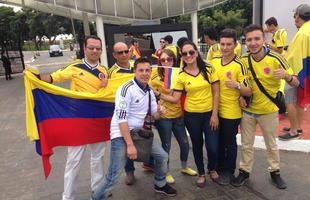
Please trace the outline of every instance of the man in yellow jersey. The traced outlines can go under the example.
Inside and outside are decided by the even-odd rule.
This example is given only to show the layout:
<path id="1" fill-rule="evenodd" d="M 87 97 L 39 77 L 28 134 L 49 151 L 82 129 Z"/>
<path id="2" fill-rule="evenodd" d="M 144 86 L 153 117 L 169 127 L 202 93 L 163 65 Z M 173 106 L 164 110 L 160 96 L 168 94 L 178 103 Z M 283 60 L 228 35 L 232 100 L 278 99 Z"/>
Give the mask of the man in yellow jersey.
<path id="1" fill-rule="evenodd" d="M 116 61 L 114 65 L 110 67 L 110 68 L 108 71 L 109 78 L 113 78 L 122 76 L 123 75 L 133 74 L 133 62 L 128 61 L 130 60 L 130 59 L 128 46 L 123 42 L 118 42 L 114 44 L 113 49 L 113 57 L 114 57 Z"/>
<path id="2" fill-rule="evenodd" d="M 249 177 L 252 170 L 254 153 L 253 146 L 255 138 L 256 126 L 258 124 L 262 131 L 267 151 L 268 169 L 270 173 L 272 182 L 278 189 L 286 189 L 286 184 L 280 175 L 280 160 L 278 147 L 276 141 L 276 135 L 278 124 L 278 108 L 261 90 L 254 79 L 255 76 L 269 95 L 275 98 L 280 86 L 281 79 L 283 79 L 292 86 L 298 86 L 299 82 L 296 77 L 291 75 L 293 72 L 286 61 L 282 56 L 269 49 L 264 47 L 265 39 L 263 30 L 261 26 L 252 24 L 245 28 L 246 44 L 250 53 L 242 56 L 243 61 L 248 69 L 248 76 L 253 92 L 253 100 L 247 107 L 243 109 L 243 114 L 241 122 L 241 141 L 242 143 L 239 175 L 232 180 L 231 184 L 237 187 L 243 185 Z"/>
<path id="3" fill-rule="evenodd" d="M 241 60 L 236 55 L 234 52 L 235 47 L 237 46 L 236 39 L 237 38 L 236 31 L 232 29 L 224 29 L 220 34 L 220 43 L 219 41 L 222 57 L 215 57 L 211 62 L 211 64 L 215 69 L 220 81 L 220 93 L 219 116 L 219 148 L 218 165 L 217 169 L 220 174 L 218 181 L 219 185 L 228 185 L 235 173 L 237 153 L 237 146 L 236 137 L 241 119 L 242 115 L 240 106 L 238 100 L 240 96 L 250 96 L 252 92 L 247 79 L 245 78 L 247 70 Z"/>
<path id="4" fill-rule="evenodd" d="M 265 31 L 266 32 L 272 33 L 273 35 L 272 39 L 271 44 L 267 43 L 266 44 L 267 47 L 280 54 L 283 54 L 284 52 L 284 48 L 286 45 L 287 35 L 287 31 L 284 29 L 279 28 L 278 23 L 275 17 L 271 17 L 265 21 L 266 28 Z"/>
<path id="5" fill-rule="evenodd" d="M 38 76 L 41 80 L 50 83 L 56 83 L 71 80 L 71 90 L 82 92 L 96 93 L 101 88 L 107 86 L 107 72 L 104 66 L 100 65 L 99 60 L 102 50 L 102 43 L 100 38 L 96 36 L 86 36 L 84 43 L 84 51 L 85 57 L 84 59 L 75 61 L 64 68 L 50 74 L 42 74 Z M 67 163 L 66 164 L 64 178 L 64 191 L 62 197 L 63 200 L 72 200 L 76 199 L 77 180 L 82 159 L 87 146 L 89 146 L 91 151 L 91 188 L 93 192 L 97 188 L 99 183 L 104 178 L 103 169 L 103 159 L 106 143 L 106 141 L 92 144 L 79 146 L 72 146 L 68 147 Z"/>
<path id="6" fill-rule="evenodd" d="M 309 86 L 310 68 L 310 6 L 307 4 L 303 4 L 298 6 L 294 13 L 295 23 L 296 27 L 299 29 L 289 46 L 286 56 L 287 61 L 291 65 L 293 70 L 295 74 L 297 74 L 301 85 L 297 88 L 292 88 L 287 85 L 285 91 L 285 96 L 286 106 L 290 123 L 290 127 L 284 127 L 285 134 L 279 136 L 279 139 L 284 140 L 289 140 L 297 138 L 303 133 L 301 127 L 302 119 L 303 121 L 304 107 L 309 104 L 310 98 L 310 90 Z"/>
<path id="7" fill-rule="evenodd" d="M 164 39 L 166 43 L 165 49 L 169 49 L 174 53 L 177 58 L 179 57 L 178 54 L 179 56 L 179 52 L 178 47 L 173 44 L 173 37 L 170 35 L 168 35 L 164 37 Z"/>
<path id="8" fill-rule="evenodd" d="M 209 28 L 204 31 L 204 40 L 207 44 L 209 48 L 206 58 L 206 62 L 210 62 L 213 58 L 221 56 L 220 44 L 217 41 L 217 34 L 216 30 L 212 28 Z M 240 43 L 238 41 L 237 44 L 234 50 L 234 53 L 238 56 L 236 57 L 240 57 L 242 52 Z"/>

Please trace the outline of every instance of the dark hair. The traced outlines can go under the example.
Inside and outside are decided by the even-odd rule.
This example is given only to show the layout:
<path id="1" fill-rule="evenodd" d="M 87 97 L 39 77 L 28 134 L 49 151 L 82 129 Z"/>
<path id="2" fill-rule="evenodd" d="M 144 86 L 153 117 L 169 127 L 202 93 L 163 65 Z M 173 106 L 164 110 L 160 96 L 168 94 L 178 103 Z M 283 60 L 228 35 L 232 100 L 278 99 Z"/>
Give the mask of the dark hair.
<path id="1" fill-rule="evenodd" d="M 173 64 L 174 66 L 177 62 L 176 57 L 172 50 L 168 49 L 163 49 L 161 52 L 161 53 L 159 57 L 160 60 L 160 57 L 163 53 L 167 54 L 168 56 L 173 58 Z M 164 69 L 163 67 L 159 67 L 157 68 L 158 72 L 159 77 L 160 75 L 161 80 L 163 80 L 164 76 Z M 160 65 L 161 66 L 162 66 L 161 62 Z"/>
<path id="2" fill-rule="evenodd" d="M 220 34 L 220 38 L 232 38 L 236 44 L 237 38 L 237 34 L 235 30 L 230 28 L 225 28 L 227 29 L 222 30 Z"/>
<path id="3" fill-rule="evenodd" d="M 187 37 L 182 37 L 180 38 L 179 38 L 177 42 L 177 46 L 179 47 L 183 46 L 183 43 L 189 40 Z"/>
<path id="4" fill-rule="evenodd" d="M 278 26 L 278 25 L 277 21 L 275 17 L 271 17 L 265 21 L 265 24 L 270 26 L 271 25 Z"/>
<path id="5" fill-rule="evenodd" d="M 134 65 L 134 70 L 136 70 L 138 64 L 143 63 L 147 63 L 151 64 L 151 62 L 149 58 L 145 56 L 143 57 L 141 57 L 135 60 Z"/>
<path id="6" fill-rule="evenodd" d="M 244 35 L 245 35 L 250 32 L 256 31 L 257 30 L 261 31 L 264 36 L 264 32 L 262 26 L 254 24 L 250 24 L 252 25 L 248 25 L 244 30 Z"/>
<path id="7" fill-rule="evenodd" d="M 208 28 L 204 31 L 204 35 L 206 35 L 212 40 L 217 40 L 217 35 L 218 35 L 216 30 L 213 28 Z"/>
<path id="8" fill-rule="evenodd" d="M 205 80 L 209 82 L 210 84 L 210 81 L 208 75 L 209 72 L 206 64 L 201 57 L 198 51 L 198 49 L 196 45 L 194 45 L 196 44 L 190 41 L 186 41 L 186 43 L 185 41 L 181 48 L 181 53 L 183 48 L 186 45 L 191 45 L 198 53 L 196 61 L 197 59 L 197 65 Z M 183 61 L 182 60 L 184 68 L 188 65 Z"/>
<path id="9" fill-rule="evenodd" d="M 102 46 L 102 42 L 100 38 L 98 36 L 92 35 L 87 35 L 89 36 L 85 36 L 84 41 L 84 45 L 86 48 L 88 39 L 92 39 L 99 40 L 100 41 L 100 45 Z"/>
<path id="10" fill-rule="evenodd" d="M 133 44 L 139 42 L 135 39 L 132 39 L 131 42 L 132 45 L 135 45 Z"/>
<path id="11" fill-rule="evenodd" d="M 173 42 L 173 37 L 170 35 L 168 35 L 164 37 L 164 40 L 170 44 Z"/>

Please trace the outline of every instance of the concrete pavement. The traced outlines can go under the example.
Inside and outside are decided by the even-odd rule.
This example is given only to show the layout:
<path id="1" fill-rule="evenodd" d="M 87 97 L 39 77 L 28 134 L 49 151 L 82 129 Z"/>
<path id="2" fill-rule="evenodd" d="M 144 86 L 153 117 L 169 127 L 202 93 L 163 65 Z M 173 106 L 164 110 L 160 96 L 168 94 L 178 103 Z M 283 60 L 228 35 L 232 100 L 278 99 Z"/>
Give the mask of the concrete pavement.
<path id="1" fill-rule="evenodd" d="M 25 104 L 23 80 L 21 75 L 14 75 L 15 80 L 7 81 L 0 77 L 0 110 L 1 108 L 0 122 L 0 200 L 60 200 L 63 189 L 63 175 L 66 158 L 66 147 L 58 147 L 54 149 L 54 154 L 51 159 L 52 167 L 52 171 L 50 176 L 46 181 L 44 178 L 41 159 L 35 152 L 34 144 L 26 139 L 25 124 Z M 173 140 L 170 161 L 171 174 L 175 177 L 176 182 L 174 186 L 178 191 L 178 195 L 172 199 L 159 194 L 155 194 L 153 190 L 153 174 L 144 172 L 138 163 L 136 163 L 136 185 L 127 187 L 124 183 L 124 173 L 122 176 L 119 183 L 113 188 L 111 200 L 117 200 L 128 199 L 132 200 L 153 199 L 167 199 L 198 200 L 202 199 L 219 200 L 237 199 L 243 200 L 250 199 L 265 200 L 269 199 L 306 200 L 310 199 L 308 192 L 310 185 L 310 154 L 301 152 L 281 151 L 281 174 L 286 181 L 288 186 L 287 190 L 279 190 L 271 185 L 270 177 L 267 171 L 266 153 L 264 149 L 255 149 L 255 156 L 254 169 L 251 175 L 250 180 L 245 186 L 238 188 L 231 186 L 219 186 L 208 179 L 205 189 L 200 189 L 195 186 L 196 177 L 185 176 L 179 172 L 180 165 L 179 158 L 179 150 L 175 140 Z M 83 161 L 78 182 L 78 200 L 84 200 L 89 199 L 90 192 L 89 151 L 87 151 Z M 189 166 L 196 168 L 193 160 L 192 151 L 190 151 L 189 160 Z M 109 151 L 106 151 L 105 163 L 107 169 L 108 163 Z"/>

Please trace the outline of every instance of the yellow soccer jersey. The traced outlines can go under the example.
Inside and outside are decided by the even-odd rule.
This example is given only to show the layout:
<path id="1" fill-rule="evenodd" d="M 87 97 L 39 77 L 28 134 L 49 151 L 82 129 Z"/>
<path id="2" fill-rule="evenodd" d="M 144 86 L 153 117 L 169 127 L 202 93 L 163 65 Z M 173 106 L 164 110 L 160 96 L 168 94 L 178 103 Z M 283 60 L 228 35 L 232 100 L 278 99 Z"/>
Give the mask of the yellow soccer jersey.
<path id="1" fill-rule="evenodd" d="M 88 64 L 83 60 L 79 60 L 51 74 L 52 79 L 54 83 L 65 82 L 63 81 L 71 80 L 71 90 L 82 92 L 86 92 L 95 93 L 102 87 L 101 85 L 101 81 L 99 77 L 103 74 L 107 77 L 108 76 L 106 68 L 100 65 L 97 65 L 97 67 L 93 67 Z"/>
<path id="2" fill-rule="evenodd" d="M 185 107 L 184 109 L 188 112 L 200 113 L 207 112 L 211 111 L 213 108 L 212 83 L 214 83 L 219 80 L 214 68 L 210 66 L 207 66 L 209 72 L 208 75 L 210 83 L 204 79 L 202 73 L 197 74 L 199 75 L 194 76 L 190 74 L 183 70 L 179 73 L 178 79 L 176 85 L 174 86 L 174 90 L 179 91 L 185 91 L 186 93 L 185 103 Z"/>
<path id="3" fill-rule="evenodd" d="M 207 54 L 206 61 L 209 62 L 215 57 L 217 57 L 221 56 L 220 46 L 219 43 L 216 43 L 211 46 L 210 47 Z"/>
<path id="4" fill-rule="evenodd" d="M 164 106 L 166 109 L 166 113 L 160 117 L 165 118 L 169 118 L 167 119 L 176 118 L 182 116 L 181 104 L 180 102 L 176 103 L 171 103 L 167 101 L 165 101 L 161 99 L 160 101 L 160 105 Z M 164 83 L 163 81 L 157 73 L 155 76 L 153 76 L 150 82 L 150 85 L 156 90 L 164 94 L 172 95 L 173 90 L 164 88 Z"/>
<path id="5" fill-rule="evenodd" d="M 241 57 L 242 53 L 242 49 L 241 45 L 239 41 L 237 41 L 237 45 L 234 50 L 234 52 L 238 58 Z"/>
<path id="6" fill-rule="evenodd" d="M 286 60 L 279 54 L 269 50 L 265 49 L 266 55 L 260 61 L 256 61 L 251 57 L 252 64 L 255 72 L 258 79 L 264 87 L 267 92 L 273 97 L 275 97 L 280 88 L 281 80 L 274 77 L 273 72 L 275 70 L 281 65 L 289 74 L 293 74 L 292 70 L 289 66 Z M 253 98 L 252 102 L 249 107 L 244 110 L 256 114 L 267 114 L 278 111 L 278 107 L 264 94 L 260 90 L 254 80 L 251 72 L 249 68 L 248 59 L 248 54 L 241 56 L 247 68 L 248 75 L 250 83 L 252 87 L 253 93 Z"/>
<path id="7" fill-rule="evenodd" d="M 168 45 L 164 48 L 167 49 L 171 50 L 174 54 L 177 59 L 178 55 L 178 49 L 175 45 L 171 44 Z"/>
<path id="8" fill-rule="evenodd" d="M 225 81 L 230 79 L 236 81 L 245 86 L 248 86 L 249 84 L 246 78 L 246 69 L 244 65 L 239 58 L 235 58 L 229 63 L 225 65 L 222 65 L 222 57 L 217 57 L 212 60 L 211 63 L 215 70 L 219 78 L 220 84 L 220 93 L 219 116 L 227 119 L 237 119 L 242 117 L 241 109 L 239 103 L 240 92 L 236 89 L 232 89 L 225 86 Z"/>
<path id="9" fill-rule="evenodd" d="M 134 62 L 130 61 L 129 62 L 130 66 L 129 68 L 125 68 L 120 66 L 116 63 L 108 70 L 108 75 L 109 79 L 122 76 L 125 75 L 127 76 L 128 74 L 132 74 L 134 73 L 133 68 Z"/>
<path id="10" fill-rule="evenodd" d="M 278 29 L 274 34 L 272 40 L 272 45 L 276 48 L 281 48 L 286 46 L 287 36 L 287 31 L 284 29 Z"/>

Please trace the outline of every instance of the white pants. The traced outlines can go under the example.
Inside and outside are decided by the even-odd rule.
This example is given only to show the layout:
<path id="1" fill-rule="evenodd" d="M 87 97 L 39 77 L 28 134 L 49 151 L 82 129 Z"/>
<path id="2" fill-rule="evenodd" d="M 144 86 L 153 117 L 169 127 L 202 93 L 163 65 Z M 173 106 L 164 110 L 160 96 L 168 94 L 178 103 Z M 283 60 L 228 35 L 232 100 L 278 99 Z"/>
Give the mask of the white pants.
<path id="1" fill-rule="evenodd" d="M 75 200 L 76 192 L 77 181 L 81 164 L 82 159 L 87 146 L 89 146 L 91 151 L 91 159 L 90 163 L 91 173 L 91 187 L 92 191 L 94 191 L 104 176 L 103 167 L 103 158 L 106 145 L 106 142 L 101 142 L 99 143 L 91 144 L 87 145 L 77 146 L 68 147 L 68 152 L 67 159 L 64 176 L 64 190 L 62 200 Z"/>

